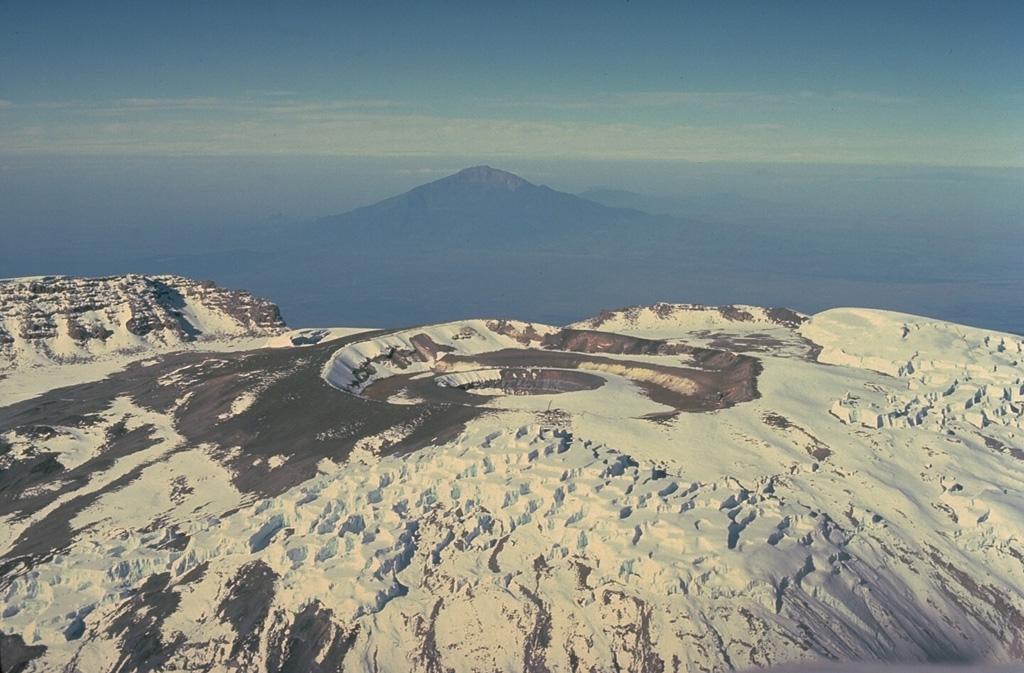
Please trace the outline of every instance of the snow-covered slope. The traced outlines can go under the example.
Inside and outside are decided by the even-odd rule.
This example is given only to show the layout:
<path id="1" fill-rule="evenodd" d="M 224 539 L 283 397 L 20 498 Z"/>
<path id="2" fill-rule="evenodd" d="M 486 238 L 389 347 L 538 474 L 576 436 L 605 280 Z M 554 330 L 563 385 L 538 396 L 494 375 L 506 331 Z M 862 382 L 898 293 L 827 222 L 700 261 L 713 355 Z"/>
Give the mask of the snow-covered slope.
<path id="1" fill-rule="evenodd" d="M 0 407 L 0 651 L 6 666 L 25 664 L 25 670 L 462 671 L 690 671 L 838 662 L 1020 663 L 1024 659 L 1024 445 L 1021 432 L 1022 338 L 878 311 L 839 309 L 808 317 L 772 309 L 660 305 L 618 312 L 566 328 L 499 321 L 466 321 L 241 353 L 189 353 L 136 363 L 104 381 Z"/>
<path id="2" fill-rule="evenodd" d="M 962 430 L 966 424 L 993 436 L 1022 430 L 1020 410 L 1024 400 L 1024 371 L 1021 366 L 1024 350 L 1020 336 L 991 332 L 889 312 L 857 309 L 827 311 L 818 315 L 800 329 L 805 336 L 821 345 L 820 362 L 881 372 L 904 382 L 905 386 L 880 395 L 879 391 L 853 392 L 834 404 L 831 412 L 843 421 L 872 427 L 895 426 L 925 426 L 937 432 Z M 864 335 L 857 339 L 849 339 L 850 334 Z"/>
<path id="3" fill-rule="evenodd" d="M 778 354 L 784 352 L 796 355 L 813 355 L 816 345 L 801 337 L 795 329 L 809 318 L 787 308 L 766 308 L 742 305 L 712 306 L 689 304 L 659 303 L 651 306 L 636 306 L 602 312 L 599 316 L 569 326 L 584 329 L 594 329 L 649 338 L 670 338 L 684 333 L 688 343 L 743 352 L 771 352 Z"/>

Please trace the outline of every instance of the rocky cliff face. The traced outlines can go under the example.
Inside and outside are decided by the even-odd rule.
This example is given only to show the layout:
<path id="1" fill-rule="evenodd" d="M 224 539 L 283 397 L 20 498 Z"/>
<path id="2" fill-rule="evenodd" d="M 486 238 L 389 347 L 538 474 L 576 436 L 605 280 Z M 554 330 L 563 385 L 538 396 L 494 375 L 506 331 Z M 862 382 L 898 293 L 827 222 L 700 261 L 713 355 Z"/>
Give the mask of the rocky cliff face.
<path id="1" fill-rule="evenodd" d="M 201 282 L 176 276 L 144 276 L 131 274 L 104 278 L 35 277 L 0 281 L 0 367 L 6 368 L 50 362 L 65 363 L 89 361 L 98 357 L 123 354 L 155 347 L 163 350 L 202 341 L 274 335 L 283 330 L 284 323 L 275 304 L 244 291 L 223 289 L 208 281 Z"/>

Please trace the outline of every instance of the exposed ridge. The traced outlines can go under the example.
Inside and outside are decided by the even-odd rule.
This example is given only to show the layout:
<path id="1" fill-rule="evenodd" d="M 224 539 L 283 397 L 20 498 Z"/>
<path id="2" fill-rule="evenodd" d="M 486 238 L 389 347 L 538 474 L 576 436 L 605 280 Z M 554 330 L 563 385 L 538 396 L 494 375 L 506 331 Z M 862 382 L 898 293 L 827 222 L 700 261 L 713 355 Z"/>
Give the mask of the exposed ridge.
<path id="1" fill-rule="evenodd" d="M 178 348 L 194 342 L 225 338 L 260 337 L 279 333 L 285 326 L 276 304 L 244 291 L 223 289 L 210 281 L 199 281 L 172 275 L 147 276 L 127 274 L 100 278 L 80 278 L 52 276 L 0 280 L 0 361 L 12 367 L 22 364 L 54 362 L 63 363 L 82 362 L 105 356 L 157 348 Z"/>

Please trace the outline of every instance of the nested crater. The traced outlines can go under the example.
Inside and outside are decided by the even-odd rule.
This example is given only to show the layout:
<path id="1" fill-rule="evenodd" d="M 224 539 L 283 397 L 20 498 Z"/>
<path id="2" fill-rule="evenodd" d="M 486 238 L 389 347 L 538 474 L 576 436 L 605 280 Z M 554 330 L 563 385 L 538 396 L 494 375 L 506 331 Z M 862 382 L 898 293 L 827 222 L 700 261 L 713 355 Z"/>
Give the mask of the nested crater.
<path id="1" fill-rule="evenodd" d="M 712 411 L 755 398 L 759 361 L 749 356 L 673 342 L 582 330 L 527 326 L 469 321 L 380 334 L 338 350 L 324 368 L 324 378 L 336 388 L 369 399 L 396 404 L 436 403 L 486 407 L 494 397 L 567 394 L 595 391 L 609 383 L 624 391 L 633 390 L 655 403 L 677 411 Z M 588 403 L 607 405 L 609 400 L 587 397 Z M 579 397 L 571 405 L 586 404 Z"/>
<path id="2" fill-rule="evenodd" d="M 485 394 L 523 395 L 541 395 L 594 390 L 604 385 L 604 378 L 581 371 L 541 368 L 487 368 L 442 375 L 434 378 L 432 383 L 443 388 L 456 388 L 469 392 L 478 391 Z"/>

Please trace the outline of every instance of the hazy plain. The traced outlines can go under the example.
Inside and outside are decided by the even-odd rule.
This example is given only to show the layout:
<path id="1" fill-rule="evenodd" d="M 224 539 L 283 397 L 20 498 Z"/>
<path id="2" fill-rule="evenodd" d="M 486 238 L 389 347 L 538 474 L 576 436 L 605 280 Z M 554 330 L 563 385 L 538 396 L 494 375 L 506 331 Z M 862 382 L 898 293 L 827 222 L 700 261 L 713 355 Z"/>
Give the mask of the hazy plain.
<path id="1" fill-rule="evenodd" d="M 808 313 L 839 306 L 865 306 L 903 311 L 1006 331 L 1024 332 L 1024 169 L 786 164 L 563 162 L 445 159 L 356 159 L 295 157 L 113 158 L 39 156 L 8 158 L 0 171 L 0 276 L 64 274 L 93 276 L 128 272 L 184 274 L 254 291 L 278 302 L 291 326 L 361 325 L 392 326 L 492 315 L 563 324 L 609 308 L 657 301 L 781 305 Z M 441 227 L 431 232 L 429 247 L 392 235 L 349 235 L 338 229 L 324 239 L 322 218 L 337 215 L 449 175 L 476 162 L 515 172 L 527 180 L 604 203 L 664 215 L 656 228 L 628 227 L 596 237 L 577 221 L 546 245 L 507 220 L 494 235 L 462 239 Z"/>

